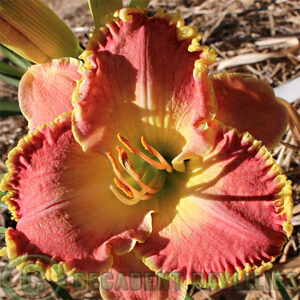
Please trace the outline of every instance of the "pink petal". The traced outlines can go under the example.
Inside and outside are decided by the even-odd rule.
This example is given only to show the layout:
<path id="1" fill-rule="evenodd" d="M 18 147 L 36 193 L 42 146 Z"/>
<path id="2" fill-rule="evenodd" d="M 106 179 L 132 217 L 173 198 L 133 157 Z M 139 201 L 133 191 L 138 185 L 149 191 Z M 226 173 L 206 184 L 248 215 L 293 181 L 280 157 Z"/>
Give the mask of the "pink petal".
<path id="1" fill-rule="evenodd" d="M 186 295 L 187 287 L 174 282 L 163 279 L 158 276 L 148 268 L 137 258 L 133 252 L 127 253 L 129 254 L 114 257 L 114 263 L 112 268 L 108 272 L 103 274 L 100 279 L 100 292 L 103 299 L 116 299 L 131 300 L 129 299 L 142 300 L 146 299 L 149 300 L 184 300 Z"/>
<path id="2" fill-rule="evenodd" d="M 215 75 L 211 77 L 218 104 L 218 110 L 216 118 L 225 124 L 236 128 L 241 132 L 250 132 L 257 140 L 261 140 L 268 148 L 272 148 L 279 142 L 286 130 L 288 122 L 288 113 L 284 106 L 277 102 L 272 88 L 265 82 L 261 80 L 233 73 L 227 73 Z"/>
<path id="3" fill-rule="evenodd" d="M 62 113 L 72 111 L 72 94 L 76 86 L 76 80 L 80 80 L 81 76 L 77 71 L 81 64 L 80 61 L 72 58 L 64 58 L 62 59 L 56 59 L 44 64 L 31 66 L 21 80 L 19 90 L 19 100 L 21 109 L 29 124 L 29 128 L 33 129 L 37 126 L 54 120 Z"/>
<path id="4" fill-rule="evenodd" d="M 85 154 L 74 139 L 72 134 L 70 113 L 62 116 L 54 122 L 40 127 L 33 133 L 20 140 L 19 144 L 10 154 L 7 163 L 9 171 L 2 183 L 1 190 L 8 190 L 8 194 L 3 198 L 10 206 L 15 218 L 19 219 L 16 231 L 11 230 L 13 245 L 9 247 L 8 252 L 13 253 L 12 257 L 27 254 L 41 254 L 46 255 L 58 261 L 65 261 L 70 269 L 75 268 L 82 271 L 104 272 L 112 265 L 112 253 L 124 254 L 131 250 L 137 241 L 144 242 L 152 230 L 151 219 L 152 212 L 157 209 L 157 203 L 153 201 L 140 203 L 132 207 L 123 204 L 115 197 L 109 189 L 114 177 L 110 163 L 105 156 L 98 154 Z"/>
<path id="5" fill-rule="evenodd" d="M 195 153 L 186 158 L 186 173 L 179 174 L 170 179 L 168 190 L 160 196 L 160 209 L 153 219 L 153 232 L 147 241 L 143 244 L 138 246 L 138 252 L 147 266 L 153 271 L 168 274 L 175 272 L 182 282 L 186 283 L 199 282 L 203 287 L 226 286 L 226 283 L 232 281 L 234 273 L 239 273 L 240 278 L 245 275 L 245 271 L 259 273 L 271 267 L 270 261 L 279 255 L 286 240 L 286 236 L 291 234 L 292 228 L 290 223 L 292 212 L 291 185 L 284 175 L 280 175 L 281 169 L 277 166 L 265 147 L 253 139 L 249 134 L 239 135 L 235 130 L 223 128 L 220 124 L 210 124 L 215 130 L 215 148 L 204 156 Z M 194 141 L 201 149 L 201 138 Z"/>
<path id="6" fill-rule="evenodd" d="M 85 61 L 83 71 L 83 78 L 74 97 L 74 104 L 75 108 L 73 116 L 74 134 L 85 150 L 90 149 L 97 151 L 110 151 L 116 141 L 116 134 L 120 132 L 134 143 L 144 134 L 150 142 L 155 136 L 159 136 L 162 142 L 168 136 L 172 136 L 172 129 L 195 125 L 207 118 L 211 118 L 215 110 L 215 100 L 211 84 L 208 78 L 208 67 L 209 62 L 207 47 L 202 47 L 199 51 L 188 52 L 192 39 L 179 39 L 179 28 L 165 16 L 148 18 L 144 12 L 133 11 L 129 16 L 130 20 L 124 21 L 121 17 L 108 24 L 105 30 L 95 32 L 88 48 L 82 56 Z M 120 16 L 129 10 L 125 9 L 120 12 Z"/>

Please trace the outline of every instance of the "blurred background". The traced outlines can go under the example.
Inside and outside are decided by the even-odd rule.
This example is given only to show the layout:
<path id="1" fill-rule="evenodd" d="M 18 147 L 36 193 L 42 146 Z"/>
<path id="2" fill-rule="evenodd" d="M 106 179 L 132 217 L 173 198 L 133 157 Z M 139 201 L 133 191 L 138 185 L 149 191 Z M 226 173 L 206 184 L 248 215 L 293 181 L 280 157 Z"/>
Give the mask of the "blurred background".
<path id="1" fill-rule="evenodd" d="M 299 49 L 300 27 L 300 0 L 257 1 L 251 0 L 151 0 L 150 5 L 150 11 L 160 7 L 173 13 L 180 9 L 187 25 L 197 26 L 203 34 L 202 43 L 213 47 L 218 55 L 217 62 L 211 67 L 211 72 L 216 73 L 224 71 L 246 73 L 258 78 L 265 80 L 274 87 L 278 87 L 300 76 L 300 53 Z M 288 299 L 299 300 L 300 294 L 300 158 L 298 141 L 294 141 L 291 134 L 288 130 L 283 140 L 295 147 L 288 147 L 281 145 L 274 149 L 273 154 L 286 174 L 293 182 L 294 204 L 294 216 L 292 222 L 294 226 L 294 232 L 291 238 L 284 248 L 282 256 L 277 259 L 274 265 L 274 269 L 256 280 L 250 280 L 238 287 L 229 287 L 223 290 L 209 291 L 203 290 L 199 291 L 196 286 L 190 287 L 188 299 L 245 299 L 249 300 L 260 299 Z M 74 280 L 69 278 L 65 289 L 60 289 L 56 286 L 34 276 L 25 285 L 20 272 L 8 267 L 6 257 L 0 259 L 0 270 L 1 278 L 0 299 L 101 299 L 97 291 L 97 286 L 89 290 L 84 286 L 74 287 Z M 7 172 L 4 162 L 8 153 L 28 130 L 26 121 L 20 113 L 17 102 L 17 88 L 19 79 L 26 68 L 26 62 L 24 68 L 17 67 L 16 62 L 0 52 L 0 61 L 17 68 L 19 71 L 3 77 L 0 64 L 0 174 Z M 88 6 L 87 0 L 45 0 L 43 1 L 63 19 L 79 39 L 82 46 L 86 46 L 93 22 Z M 290 88 L 286 96 L 294 100 L 293 105 L 300 111 L 300 82 L 294 89 Z M 0 208 L 0 226 L 8 227 L 14 225 L 5 206 Z M 3 274 L 9 275 L 9 287 L 4 287 Z M 4 246 L 4 238 L 0 236 L 0 246 Z"/>

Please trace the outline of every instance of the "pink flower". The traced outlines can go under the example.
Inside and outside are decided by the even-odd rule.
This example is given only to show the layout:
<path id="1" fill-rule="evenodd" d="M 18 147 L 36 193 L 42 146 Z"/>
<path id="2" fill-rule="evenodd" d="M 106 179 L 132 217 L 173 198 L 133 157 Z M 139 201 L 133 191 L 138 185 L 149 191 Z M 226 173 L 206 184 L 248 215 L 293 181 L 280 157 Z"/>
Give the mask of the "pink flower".
<path id="1" fill-rule="evenodd" d="M 238 74 L 208 75 L 209 67 L 215 60 L 214 50 L 199 45 L 200 37 L 195 28 L 185 26 L 180 15 L 169 15 L 160 11 L 153 17 L 148 17 L 144 9 L 125 8 L 116 12 L 113 19 L 100 29 L 95 31 L 81 57 L 84 61 L 66 58 L 31 67 L 22 79 L 20 87 L 20 105 L 31 129 L 29 133 L 10 154 L 7 163 L 9 171 L 2 183 L 2 190 L 9 192 L 4 199 L 18 222 L 16 230 L 8 229 L 6 236 L 7 245 L 6 252 L 11 259 L 21 255 L 42 254 L 54 259 L 59 263 L 43 265 L 47 279 L 55 279 L 58 265 L 65 273 L 84 272 L 97 272 L 101 273 L 101 295 L 107 299 L 184 299 L 188 283 L 198 283 L 203 287 L 224 287 L 230 282 L 243 278 L 247 272 L 259 274 L 272 267 L 271 262 L 278 256 L 292 229 L 290 222 L 292 213 L 291 184 L 281 172 L 265 146 L 272 147 L 279 141 L 286 129 L 288 116 L 285 107 L 277 101 L 270 86 L 263 81 Z M 128 284 L 133 273 L 140 274 L 140 289 L 118 289 L 116 282 L 120 273 Z M 149 271 L 157 273 L 155 288 L 146 289 Z M 161 288 L 171 278 L 170 289 Z M 180 282 L 179 289 L 173 280 Z"/>

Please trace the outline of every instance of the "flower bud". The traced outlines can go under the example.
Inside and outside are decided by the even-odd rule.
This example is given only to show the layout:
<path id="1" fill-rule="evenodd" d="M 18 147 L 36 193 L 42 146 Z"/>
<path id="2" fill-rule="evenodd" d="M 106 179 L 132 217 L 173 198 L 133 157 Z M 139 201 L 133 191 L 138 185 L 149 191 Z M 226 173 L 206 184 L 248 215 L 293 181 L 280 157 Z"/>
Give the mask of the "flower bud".
<path id="1" fill-rule="evenodd" d="M 54 58 L 69 57 L 78 57 L 82 50 L 79 45 L 78 41 L 72 32 L 64 22 L 49 8 L 40 0 L 0 0 L 0 42 L 15 52 L 29 60 L 38 63 L 44 63 Z"/>

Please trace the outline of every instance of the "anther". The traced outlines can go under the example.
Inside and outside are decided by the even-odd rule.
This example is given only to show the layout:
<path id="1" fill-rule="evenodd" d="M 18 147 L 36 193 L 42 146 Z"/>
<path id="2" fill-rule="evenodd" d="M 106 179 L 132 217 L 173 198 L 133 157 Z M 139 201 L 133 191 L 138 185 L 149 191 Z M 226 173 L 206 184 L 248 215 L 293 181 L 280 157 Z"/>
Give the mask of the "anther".
<path id="1" fill-rule="evenodd" d="M 141 142 L 145 149 L 152 155 L 158 158 L 161 164 L 167 171 L 167 172 L 172 173 L 173 171 L 172 167 L 171 166 L 158 151 L 148 144 L 143 136 L 141 138 Z"/>
<path id="2" fill-rule="evenodd" d="M 135 180 L 140 187 L 148 193 L 154 194 L 158 192 L 159 189 L 153 188 L 142 182 L 141 178 L 137 173 L 132 165 L 128 159 L 128 155 L 127 154 L 122 148 L 118 147 L 117 148 L 117 149 L 119 153 L 119 161 L 120 163 L 128 174 Z"/>
<path id="3" fill-rule="evenodd" d="M 136 204 L 141 200 L 140 197 L 131 198 L 127 198 L 122 195 L 122 194 L 118 192 L 116 188 L 112 185 L 110 187 L 111 190 L 118 199 L 122 202 L 127 205 L 132 205 Z"/>
<path id="4" fill-rule="evenodd" d="M 130 144 L 131 143 L 119 134 L 117 136 L 120 141 L 130 152 L 134 154 L 138 154 L 141 158 L 151 165 L 159 170 L 168 170 L 166 171 L 170 173 L 173 171 L 172 168 L 156 149 L 155 149 L 151 146 L 148 145 L 144 137 L 141 137 L 141 140 L 142 144 L 147 151 L 152 155 L 158 158 L 159 162 L 155 161 L 145 154 Z"/>
<path id="5" fill-rule="evenodd" d="M 143 146 L 150 154 L 158 159 L 158 161 L 151 158 L 130 144 L 130 142 L 120 135 L 118 133 L 118 138 L 126 147 L 131 153 L 136 154 L 145 161 L 137 171 L 130 161 L 127 152 L 122 148 L 118 146 L 116 148 L 118 152 L 118 159 L 125 172 L 132 178 L 141 189 L 141 191 L 133 187 L 124 177 L 115 159 L 111 153 L 107 153 L 107 156 L 111 163 L 115 174 L 114 183 L 126 196 L 119 192 L 114 186 L 110 186 L 111 190 L 120 201 L 128 205 L 133 205 L 142 200 L 150 200 L 161 188 L 165 178 L 165 173 L 160 172 L 148 183 L 143 182 L 142 179 L 147 169 L 147 163 L 158 170 L 165 170 L 170 173 L 173 171 L 172 168 L 160 153 L 154 148 L 147 143 L 144 137 L 141 138 L 141 142 Z"/>

